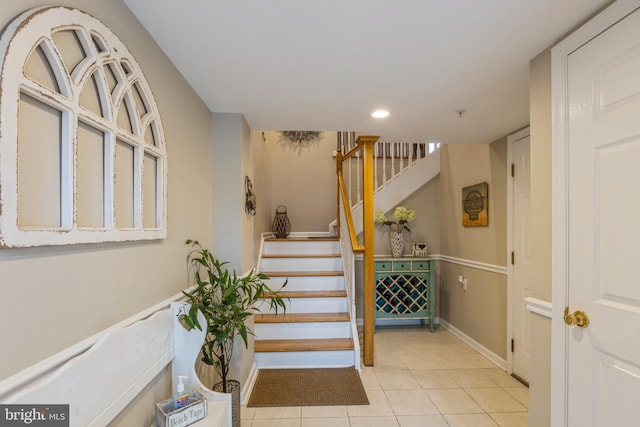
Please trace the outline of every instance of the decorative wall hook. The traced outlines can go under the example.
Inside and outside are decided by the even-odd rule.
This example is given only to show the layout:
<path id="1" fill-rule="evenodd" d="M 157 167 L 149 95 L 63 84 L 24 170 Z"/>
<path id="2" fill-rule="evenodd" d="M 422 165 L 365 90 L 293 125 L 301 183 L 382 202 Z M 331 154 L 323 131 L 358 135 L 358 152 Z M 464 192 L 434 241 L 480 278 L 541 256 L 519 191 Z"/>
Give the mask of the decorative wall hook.
<path id="1" fill-rule="evenodd" d="M 245 209 L 246 213 L 250 215 L 255 216 L 256 212 L 256 197 L 253 191 L 252 183 L 248 176 L 245 176 Z"/>

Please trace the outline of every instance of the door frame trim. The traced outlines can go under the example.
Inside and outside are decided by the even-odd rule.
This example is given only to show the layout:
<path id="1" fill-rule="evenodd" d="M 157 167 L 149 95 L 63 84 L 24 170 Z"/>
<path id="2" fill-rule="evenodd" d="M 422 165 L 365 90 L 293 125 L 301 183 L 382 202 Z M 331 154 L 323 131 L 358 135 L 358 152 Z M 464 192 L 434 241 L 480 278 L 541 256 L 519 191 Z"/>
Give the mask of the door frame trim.
<path id="1" fill-rule="evenodd" d="M 551 426 L 568 426 L 567 400 L 568 396 L 567 363 L 569 363 L 567 351 L 569 332 L 563 322 L 563 311 L 568 301 L 568 164 L 568 135 L 569 113 L 567 86 L 567 77 L 568 56 L 576 50 L 640 7 L 635 0 L 618 0 L 552 48 L 551 55 L 552 123 L 552 300 L 551 343 Z"/>
<path id="2" fill-rule="evenodd" d="M 513 208 L 513 178 L 511 175 L 511 169 L 510 165 L 514 163 L 512 144 L 522 139 L 530 136 L 530 127 L 528 126 L 512 134 L 507 137 L 507 199 L 507 251 L 506 255 L 507 275 L 507 331 L 505 344 L 507 351 L 507 370 L 510 375 L 513 371 L 513 354 L 511 351 L 511 341 L 513 337 L 513 306 L 512 302 L 514 282 L 513 281 L 513 265 L 511 264 L 510 255 L 514 249 L 513 244 L 514 234 L 513 223 L 514 219 Z"/>

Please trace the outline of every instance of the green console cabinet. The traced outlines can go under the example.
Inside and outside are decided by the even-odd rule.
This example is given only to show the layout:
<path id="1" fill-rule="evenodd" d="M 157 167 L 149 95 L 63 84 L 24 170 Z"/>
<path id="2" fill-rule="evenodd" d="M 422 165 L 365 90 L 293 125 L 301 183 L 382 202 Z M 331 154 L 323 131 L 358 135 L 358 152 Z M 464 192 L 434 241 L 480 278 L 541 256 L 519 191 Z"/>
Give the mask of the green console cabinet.
<path id="1" fill-rule="evenodd" d="M 435 286 L 433 260 L 426 258 L 375 258 L 374 262 L 375 296 L 375 319 L 418 319 L 423 321 L 428 319 L 431 332 L 434 332 L 435 322 Z"/>

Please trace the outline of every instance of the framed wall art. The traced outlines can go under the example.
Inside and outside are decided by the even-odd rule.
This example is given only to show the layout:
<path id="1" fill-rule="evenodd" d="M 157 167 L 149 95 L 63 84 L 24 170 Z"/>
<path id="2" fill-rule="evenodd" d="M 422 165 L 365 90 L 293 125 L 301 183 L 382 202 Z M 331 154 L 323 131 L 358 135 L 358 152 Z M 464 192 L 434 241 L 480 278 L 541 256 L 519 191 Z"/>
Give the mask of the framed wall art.
<path id="1" fill-rule="evenodd" d="M 462 188 L 462 222 L 464 227 L 483 226 L 488 226 L 488 182 L 483 182 L 475 185 Z"/>

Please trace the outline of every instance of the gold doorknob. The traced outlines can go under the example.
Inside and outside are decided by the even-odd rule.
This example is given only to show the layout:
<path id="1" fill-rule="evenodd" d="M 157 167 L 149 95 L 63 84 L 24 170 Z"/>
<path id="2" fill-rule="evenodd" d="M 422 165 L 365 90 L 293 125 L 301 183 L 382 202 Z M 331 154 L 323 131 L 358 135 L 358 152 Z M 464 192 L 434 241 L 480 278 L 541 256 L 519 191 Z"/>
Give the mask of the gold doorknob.
<path id="1" fill-rule="evenodd" d="M 583 311 L 579 310 L 576 311 L 572 314 L 569 313 L 569 308 L 565 306 L 564 315 L 564 322 L 570 326 L 575 325 L 582 328 L 586 328 L 589 324 L 589 318 L 587 314 Z"/>

